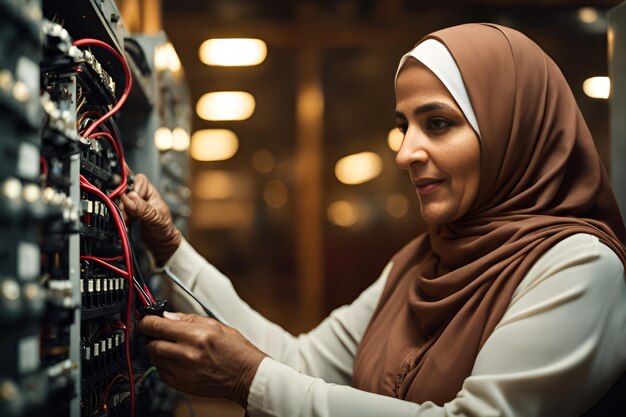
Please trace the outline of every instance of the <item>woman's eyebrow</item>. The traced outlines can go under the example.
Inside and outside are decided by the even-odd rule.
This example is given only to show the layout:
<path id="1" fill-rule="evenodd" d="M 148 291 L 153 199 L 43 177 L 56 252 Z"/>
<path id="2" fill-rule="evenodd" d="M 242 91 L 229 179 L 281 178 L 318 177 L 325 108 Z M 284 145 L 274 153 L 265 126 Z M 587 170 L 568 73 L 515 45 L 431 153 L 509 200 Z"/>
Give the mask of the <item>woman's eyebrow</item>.
<path id="1" fill-rule="evenodd" d="M 413 111 L 413 115 L 417 115 L 428 112 L 436 110 L 440 110 L 455 111 L 455 108 L 445 103 L 441 102 L 430 102 L 416 107 Z M 399 119 L 405 118 L 404 114 L 396 110 L 395 114 L 396 118 L 401 118 Z"/>

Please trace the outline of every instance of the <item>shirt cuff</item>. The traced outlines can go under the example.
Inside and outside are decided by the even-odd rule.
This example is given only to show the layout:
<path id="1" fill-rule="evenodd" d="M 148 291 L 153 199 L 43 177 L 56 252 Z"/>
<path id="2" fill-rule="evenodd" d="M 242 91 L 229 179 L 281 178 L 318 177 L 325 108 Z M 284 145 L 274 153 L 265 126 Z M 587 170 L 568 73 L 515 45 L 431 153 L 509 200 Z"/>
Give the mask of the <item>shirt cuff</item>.
<path id="1" fill-rule="evenodd" d="M 322 380 L 301 374 L 290 367 L 279 362 L 269 357 L 265 357 L 260 364 L 250 387 L 247 410 L 248 414 L 255 417 L 268 416 L 290 416 L 299 415 L 302 407 L 307 407 L 304 401 L 312 402 L 311 398 L 305 400 L 305 394 L 311 390 L 311 385 L 316 381 L 326 385 Z M 309 404 L 312 410 L 314 405 Z"/>
<path id="2" fill-rule="evenodd" d="M 265 357 L 260 363 L 254 378 L 250 387 L 247 406 L 247 412 L 251 415 L 266 415 L 267 413 L 265 410 L 266 406 L 264 400 L 267 394 L 266 394 L 268 382 L 268 377 L 274 364 L 271 362 L 278 363 L 269 357 Z"/>

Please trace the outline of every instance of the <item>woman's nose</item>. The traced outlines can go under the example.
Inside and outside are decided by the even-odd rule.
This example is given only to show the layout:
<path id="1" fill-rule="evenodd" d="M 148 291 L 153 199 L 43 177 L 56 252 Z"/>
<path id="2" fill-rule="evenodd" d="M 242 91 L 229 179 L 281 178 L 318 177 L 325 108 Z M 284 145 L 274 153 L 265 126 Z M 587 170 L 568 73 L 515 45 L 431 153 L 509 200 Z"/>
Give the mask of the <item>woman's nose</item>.
<path id="1" fill-rule="evenodd" d="M 408 130 L 403 139 L 400 148 L 397 153 L 395 160 L 399 168 L 404 169 L 408 169 L 412 164 L 417 163 L 422 164 L 428 160 L 428 154 L 424 146 L 424 141 L 420 139 L 419 133 Z"/>

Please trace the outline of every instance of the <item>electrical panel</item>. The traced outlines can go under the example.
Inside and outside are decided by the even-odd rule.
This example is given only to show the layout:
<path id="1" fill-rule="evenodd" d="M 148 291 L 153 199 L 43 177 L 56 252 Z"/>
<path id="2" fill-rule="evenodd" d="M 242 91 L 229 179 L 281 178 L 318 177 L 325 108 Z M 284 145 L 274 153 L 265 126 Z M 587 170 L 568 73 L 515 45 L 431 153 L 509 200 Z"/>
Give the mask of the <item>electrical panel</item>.
<path id="1" fill-rule="evenodd" d="M 165 150 L 156 149 L 153 139 L 156 130 L 164 128 L 188 135 L 191 117 L 183 71 L 157 67 L 157 54 L 169 45 L 166 34 L 130 34 L 125 28 L 115 2 L 108 0 L 0 0 L 0 165 L 0 330 L 3 336 L 0 341 L 0 415 L 4 417 L 31 416 L 171 416 L 181 395 L 161 382 L 147 360 L 141 337 L 134 332 L 136 318 L 147 311 L 164 308 L 150 279 L 150 260 L 133 225 L 126 225 L 119 207 L 119 196 L 132 186 L 132 171 L 146 173 L 165 197 L 183 231 L 189 214 L 189 190 L 186 186 L 188 169 L 186 146 Z"/>

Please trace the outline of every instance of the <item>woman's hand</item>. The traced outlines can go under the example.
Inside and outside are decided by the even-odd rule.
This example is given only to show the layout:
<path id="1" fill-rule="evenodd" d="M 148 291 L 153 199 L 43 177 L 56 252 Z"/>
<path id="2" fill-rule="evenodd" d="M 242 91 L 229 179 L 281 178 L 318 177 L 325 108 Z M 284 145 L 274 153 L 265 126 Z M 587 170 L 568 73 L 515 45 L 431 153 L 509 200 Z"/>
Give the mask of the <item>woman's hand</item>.
<path id="1" fill-rule="evenodd" d="M 249 389 L 260 363 L 266 355 L 254 346 L 237 331 L 210 318 L 189 314 L 164 312 L 164 318 L 156 316 L 145 316 L 139 323 L 139 329 L 145 335 L 153 339 L 146 344 L 152 364 L 156 366 L 163 381 L 179 390 L 193 395 L 224 398 L 237 402 L 246 409 Z"/>
<path id="2" fill-rule="evenodd" d="M 159 266 L 163 266 L 176 250 L 182 241 L 182 234 L 174 224 L 169 209 L 158 192 L 145 175 L 138 173 L 135 177 L 133 190 L 121 196 L 124 213 L 131 218 L 138 218 L 141 222 L 141 231 L 143 239 Z"/>

